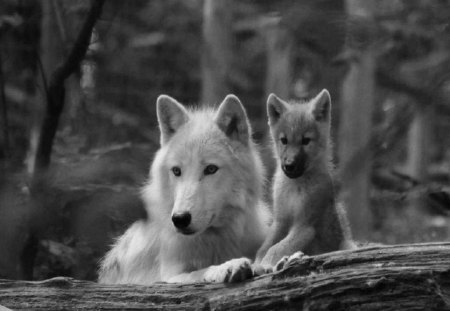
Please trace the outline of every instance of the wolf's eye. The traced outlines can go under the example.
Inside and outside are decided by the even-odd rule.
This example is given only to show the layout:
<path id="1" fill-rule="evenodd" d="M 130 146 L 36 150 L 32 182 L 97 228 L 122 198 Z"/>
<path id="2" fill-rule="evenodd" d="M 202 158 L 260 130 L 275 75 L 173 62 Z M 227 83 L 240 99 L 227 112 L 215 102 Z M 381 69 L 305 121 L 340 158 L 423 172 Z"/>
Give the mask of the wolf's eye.
<path id="1" fill-rule="evenodd" d="M 283 137 L 280 138 L 280 142 L 284 145 L 286 145 L 288 142 L 287 138 L 283 136 Z"/>
<path id="2" fill-rule="evenodd" d="M 308 145 L 310 143 L 311 139 L 312 138 L 307 137 L 303 137 L 301 143 L 303 145 Z"/>
<path id="3" fill-rule="evenodd" d="M 207 166 L 206 167 L 204 170 L 204 175 L 211 175 L 216 173 L 218 169 L 219 168 L 215 165 L 211 164 Z"/>
<path id="4" fill-rule="evenodd" d="M 181 176 L 181 169 L 179 167 L 175 166 L 176 167 L 172 167 L 171 169 L 173 173 L 176 177 Z"/>

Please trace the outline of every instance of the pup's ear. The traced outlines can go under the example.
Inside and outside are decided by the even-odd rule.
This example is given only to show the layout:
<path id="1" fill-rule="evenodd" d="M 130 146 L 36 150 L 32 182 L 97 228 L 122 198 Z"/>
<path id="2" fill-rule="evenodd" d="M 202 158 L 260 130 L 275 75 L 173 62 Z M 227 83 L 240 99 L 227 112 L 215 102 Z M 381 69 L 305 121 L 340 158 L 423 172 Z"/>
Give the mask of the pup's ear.
<path id="1" fill-rule="evenodd" d="M 331 98 L 329 92 L 325 89 L 323 89 L 316 97 L 312 99 L 311 104 L 312 102 L 312 113 L 316 121 L 323 122 L 327 122 L 330 120 L 331 108 Z"/>
<path id="2" fill-rule="evenodd" d="M 186 110 L 183 106 L 170 96 L 164 95 L 160 95 L 157 100 L 157 117 L 160 129 L 161 135 L 160 141 L 161 145 L 166 144 L 179 128 L 188 121 L 188 114 Z"/>
<path id="3" fill-rule="evenodd" d="M 282 100 L 278 97 L 275 94 L 271 93 L 268 98 L 267 101 L 267 112 L 269 121 L 269 125 L 273 125 L 277 123 L 283 113 L 288 109 L 288 105 Z"/>
<path id="4" fill-rule="evenodd" d="M 238 98 L 234 95 L 228 94 L 220 105 L 215 117 L 215 121 L 218 126 L 228 137 L 232 139 L 237 140 L 247 145 L 249 141 L 251 129 L 250 126 L 245 109 Z"/>

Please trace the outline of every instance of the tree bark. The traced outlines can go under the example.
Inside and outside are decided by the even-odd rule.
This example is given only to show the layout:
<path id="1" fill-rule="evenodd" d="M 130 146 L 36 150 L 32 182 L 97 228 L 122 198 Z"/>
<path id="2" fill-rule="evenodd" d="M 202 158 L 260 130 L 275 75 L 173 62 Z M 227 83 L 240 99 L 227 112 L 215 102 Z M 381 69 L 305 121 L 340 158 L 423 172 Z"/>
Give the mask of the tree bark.
<path id="1" fill-rule="evenodd" d="M 342 172 L 342 198 L 348 209 L 348 217 L 356 240 L 364 240 L 368 238 L 368 233 L 371 226 L 371 214 L 369 206 L 369 196 L 371 164 L 371 149 L 366 147 L 371 138 L 372 114 L 374 105 L 375 87 L 375 59 L 371 45 L 370 27 L 373 11 L 373 2 L 356 0 L 346 0 L 348 15 L 358 23 L 349 28 L 349 33 L 347 41 L 349 48 L 358 51 L 359 58 L 351 62 L 349 71 L 344 81 L 343 86 L 340 114 L 339 143 L 339 159 Z"/>
<path id="2" fill-rule="evenodd" d="M 268 17 L 264 25 L 266 41 L 267 61 L 266 86 L 266 98 L 270 93 L 274 93 L 278 96 L 285 100 L 291 99 L 293 53 L 293 36 L 291 32 L 281 21 L 281 17 Z"/>
<path id="3" fill-rule="evenodd" d="M 205 0 L 203 11 L 203 36 L 202 71 L 202 104 L 213 106 L 221 102 L 230 90 L 230 74 L 232 59 L 233 36 L 232 29 L 232 5 L 230 1 L 224 0 Z"/>
<path id="4" fill-rule="evenodd" d="M 1 103 L 2 109 L 1 107 L 2 133 L 2 139 L 0 139 L 0 159 L 9 157 L 9 133 L 8 110 L 6 98 L 5 93 L 5 85 L 3 71 L 3 58 L 0 50 L 0 97 Z"/>
<path id="5" fill-rule="evenodd" d="M 410 125 L 408 136 L 408 142 L 406 168 L 406 174 L 421 183 L 425 183 L 428 181 L 427 170 L 430 160 L 430 149 L 432 146 L 433 141 L 431 136 L 432 132 L 432 107 L 417 107 L 414 117 Z M 407 212 L 408 221 L 412 226 L 418 230 L 424 229 L 428 224 L 423 222 L 423 209 L 425 202 L 424 198 L 419 197 L 412 200 Z"/>
<path id="6" fill-rule="evenodd" d="M 340 251 L 309 257 L 304 257 L 280 272 L 260 277 L 250 281 L 232 285 L 200 283 L 194 284 L 169 284 L 159 283 L 151 286 L 117 285 L 107 285 L 61 277 L 39 282 L 0 280 L 0 305 L 16 310 L 42 309 L 49 310 L 198 310 L 367 310 L 450 310 L 450 243 L 435 243 L 387 246 L 375 246 L 348 251 Z"/>

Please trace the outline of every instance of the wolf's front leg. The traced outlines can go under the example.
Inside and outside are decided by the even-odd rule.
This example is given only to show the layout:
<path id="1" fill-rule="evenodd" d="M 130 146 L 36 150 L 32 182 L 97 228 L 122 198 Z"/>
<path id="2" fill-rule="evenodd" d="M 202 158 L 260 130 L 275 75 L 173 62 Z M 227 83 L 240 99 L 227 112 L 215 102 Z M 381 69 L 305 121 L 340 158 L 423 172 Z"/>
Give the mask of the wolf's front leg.
<path id="1" fill-rule="evenodd" d="M 285 259 L 286 256 L 289 256 L 297 252 L 305 249 L 313 240 L 315 235 L 315 230 L 311 227 L 306 228 L 298 229 L 292 229 L 286 237 L 282 240 L 270 248 L 262 260 L 260 265 L 270 265 L 274 266 L 275 270 L 280 270 L 278 266 L 279 266 L 280 260 Z"/>
<path id="2" fill-rule="evenodd" d="M 262 260 L 265 256 L 271 247 L 281 241 L 288 233 L 284 226 L 279 223 L 278 221 L 274 221 L 274 222 L 270 228 L 270 229 L 269 233 L 261 247 L 259 249 L 256 255 L 255 263 L 257 264 L 261 263 Z"/>
<path id="3" fill-rule="evenodd" d="M 275 272 L 276 271 L 280 271 L 287 267 L 293 262 L 297 261 L 305 257 L 309 257 L 300 251 L 298 251 L 293 254 L 289 256 L 286 256 L 282 257 L 274 267 Z"/>
<path id="4" fill-rule="evenodd" d="M 217 266 L 213 266 L 209 267 L 205 273 L 204 277 L 204 281 L 209 282 L 221 282 L 230 283 L 243 281 L 253 277 L 253 273 L 251 265 L 251 261 L 247 258 L 239 258 L 230 260 L 222 264 Z"/>
<path id="5" fill-rule="evenodd" d="M 203 279 L 203 275 L 204 275 L 207 269 L 207 268 L 203 269 L 202 269 L 191 272 L 183 273 L 178 274 L 169 278 L 165 280 L 169 283 L 193 283 L 205 281 Z"/>
<path id="6" fill-rule="evenodd" d="M 182 273 L 169 278 L 166 282 L 173 283 L 181 283 L 204 282 L 229 283 L 238 282 L 246 280 L 253 276 L 251 261 L 247 258 L 236 258 L 228 261 L 220 265 L 216 265 L 206 268 L 186 273 Z"/>

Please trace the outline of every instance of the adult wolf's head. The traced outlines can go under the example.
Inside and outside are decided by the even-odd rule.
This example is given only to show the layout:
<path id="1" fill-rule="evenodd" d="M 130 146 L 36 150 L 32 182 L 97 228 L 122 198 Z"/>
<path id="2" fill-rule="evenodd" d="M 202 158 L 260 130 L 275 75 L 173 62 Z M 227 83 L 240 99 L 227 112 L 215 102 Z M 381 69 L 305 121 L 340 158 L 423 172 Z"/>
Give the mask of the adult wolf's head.
<path id="1" fill-rule="evenodd" d="M 255 205 L 255 201 L 261 197 L 263 174 L 262 165 L 251 140 L 251 128 L 244 108 L 236 96 L 228 95 L 217 109 L 188 110 L 170 96 L 162 95 L 157 99 L 157 114 L 161 135 L 161 148 L 155 157 L 152 167 L 150 187 L 145 191 L 153 191 L 147 195 L 153 198 L 153 205 L 150 201 L 150 213 L 160 221 L 170 221 L 172 226 L 179 232 L 186 235 L 200 233 L 210 228 L 216 228 L 229 225 L 234 216 Z"/>
<path id="2" fill-rule="evenodd" d="M 273 94 L 268 95 L 267 108 L 270 128 L 282 169 L 286 176 L 290 178 L 297 178 L 303 175 L 307 171 L 318 163 L 322 164 L 325 160 L 328 166 L 330 153 L 329 150 L 330 120 L 331 100 L 328 91 L 323 89 L 316 97 L 309 101 L 304 103 L 289 103 L 285 102 Z"/>

